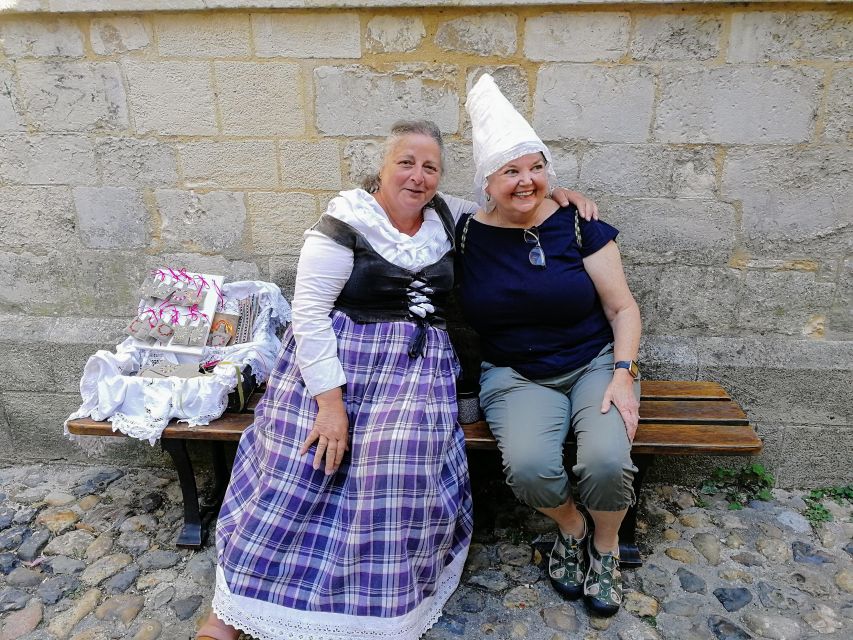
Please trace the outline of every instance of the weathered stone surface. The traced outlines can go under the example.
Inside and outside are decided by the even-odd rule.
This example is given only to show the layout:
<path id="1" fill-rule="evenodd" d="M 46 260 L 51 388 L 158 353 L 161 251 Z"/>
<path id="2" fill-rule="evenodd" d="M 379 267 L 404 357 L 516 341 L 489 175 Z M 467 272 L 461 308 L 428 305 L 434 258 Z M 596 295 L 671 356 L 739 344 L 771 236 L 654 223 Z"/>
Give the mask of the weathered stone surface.
<path id="1" fill-rule="evenodd" d="M 720 542 L 716 535 L 712 533 L 698 533 L 692 537 L 692 544 L 706 559 L 710 565 L 715 566 L 720 563 Z"/>
<path id="2" fill-rule="evenodd" d="M 150 62 L 128 58 L 122 62 L 127 81 L 130 107 L 138 133 L 155 133 L 165 135 L 208 135 L 216 133 L 216 127 L 214 106 L 215 101 L 209 62 L 177 61 Z"/>
<path id="3" fill-rule="evenodd" d="M 636 60 L 708 60 L 716 57 L 719 52 L 719 40 L 723 22 L 718 16 L 696 15 L 664 14 L 660 15 L 637 15 L 630 48 L 630 55 Z"/>
<path id="4" fill-rule="evenodd" d="M 54 247 L 73 246 L 75 229 L 71 193 L 68 187 L 37 187 L 23 186 L 0 188 L 0 226 L 6 247 L 12 249 L 32 249 Z"/>
<path id="5" fill-rule="evenodd" d="M 10 613 L 6 616 L 0 629 L 0 640 L 16 640 L 36 629 L 42 620 L 43 614 L 43 604 L 36 598 L 32 598 L 23 609 Z"/>
<path id="6" fill-rule="evenodd" d="M 125 137 L 107 137 L 98 139 L 95 143 L 95 153 L 105 184 L 129 187 L 174 187 L 178 181 L 176 154 L 175 150 L 171 145 L 154 140 Z"/>
<path id="7" fill-rule="evenodd" d="M 69 593 L 75 590 L 79 587 L 79 579 L 72 575 L 57 575 L 46 580 L 40 585 L 37 591 L 39 597 L 45 605 L 52 605 L 57 603 Z"/>
<path id="8" fill-rule="evenodd" d="M 427 69 L 406 67 L 392 73 L 380 73 L 363 66 L 346 66 L 338 67 L 324 66 L 314 69 L 316 126 L 321 133 L 328 135 L 358 136 L 363 135 L 386 135 L 392 123 L 400 119 L 423 118 L 433 120 L 444 133 L 456 132 L 459 127 L 459 99 L 451 80 L 441 69 L 434 71 Z"/>
<path id="9" fill-rule="evenodd" d="M 125 625 L 129 625 L 136 617 L 142 609 L 144 604 L 144 597 L 136 595 L 127 595 L 125 596 L 115 596 L 105 601 L 96 609 L 94 614 L 97 619 L 110 621 L 119 620 Z"/>
<path id="10" fill-rule="evenodd" d="M 473 575 L 468 579 L 468 583 L 480 586 L 490 591 L 496 592 L 506 589 L 509 585 L 505 574 L 501 571 L 493 569 L 487 569 Z"/>
<path id="11" fill-rule="evenodd" d="M 0 137 L 0 181 L 15 184 L 39 185 L 86 185 L 93 184 L 98 180 L 92 141 L 78 135 L 14 135 Z"/>
<path id="12" fill-rule="evenodd" d="M 372 18 L 367 24 L 366 43 L 368 50 L 382 53 L 411 51 L 417 48 L 426 34 L 423 22 L 419 17 L 405 16 L 380 15 Z"/>
<path id="13" fill-rule="evenodd" d="M 81 518 L 75 511 L 59 507 L 61 508 L 51 508 L 43 510 L 37 517 L 36 522 L 45 526 L 53 533 L 58 534 L 74 525 Z"/>
<path id="14" fill-rule="evenodd" d="M 436 44 L 444 50 L 487 56 L 493 55 L 504 56 L 513 54 L 517 47 L 516 35 L 517 25 L 517 17 L 511 14 L 494 12 L 485 12 L 440 23 L 435 38 Z"/>
<path id="15" fill-rule="evenodd" d="M 96 560 L 107 554 L 112 547 L 113 543 L 113 536 L 111 532 L 105 531 L 98 536 L 86 549 L 85 554 L 86 559 L 90 561 Z"/>
<path id="16" fill-rule="evenodd" d="M 21 18 L 5 20 L 0 24 L 0 45 L 7 56 L 12 59 L 23 58 L 63 57 L 78 58 L 84 55 L 83 35 L 75 22 L 71 19 L 59 17 L 46 20 L 34 20 L 30 18 L 22 17 Z"/>
<path id="17" fill-rule="evenodd" d="M 273 188 L 278 186 L 278 176 L 275 145 L 273 141 L 257 140 L 241 140 L 220 142 L 208 141 L 194 142 L 177 145 L 186 185 L 191 188 Z"/>
<path id="18" fill-rule="evenodd" d="M 611 142 L 647 142 L 654 97 L 654 78 L 651 70 L 642 66 L 620 67 L 602 67 L 584 64 L 551 64 L 540 67 L 534 103 L 533 127 L 544 140 L 567 138 Z M 585 87 L 580 93 L 577 87 Z"/>
<path id="19" fill-rule="evenodd" d="M 828 91 L 823 135 L 826 139 L 842 143 L 850 140 L 853 133 L 853 95 L 853 68 L 840 68 L 832 70 L 832 76 Z"/>
<path id="20" fill-rule="evenodd" d="M 88 585 L 95 586 L 114 575 L 132 561 L 131 555 L 120 553 L 106 556 L 89 565 L 84 571 L 81 576 L 81 580 Z"/>
<path id="21" fill-rule="evenodd" d="M 724 198 L 736 198 L 743 202 L 743 226 L 747 249 L 755 254 L 777 254 L 781 252 L 792 252 L 796 255 L 843 255 L 853 244 L 849 227 L 849 209 L 846 205 L 853 197 L 853 184 L 846 178 L 853 169 L 853 152 L 843 146 L 828 146 L 805 150 L 773 147 L 730 151 L 723 170 L 721 191 Z"/>
<path id="22" fill-rule="evenodd" d="M 234 192 L 214 191 L 203 194 L 177 190 L 157 190 L 155 196 L 162 223 L 162 238 L 167 248 L 175 250 L 204 251 L 220 251 L 238 247 L 244 231 L 246 217 L 245 204 L 243 194 Z"/>
<path id="23" fill-rule="evenodd" d="M 95 249 L 129 249 L 146 247 L 148 241 L 148 212 L 141 191 L 122 187 L 78 187 L 73 190 L 79 233 L 85 247 Z"/>
<path id="24" fill-rule="evenodd" d="M 537 590 L 525 585 L 515 587 L 506 593 L 503 599 L 503 603 L 506 608 L 513 609 L 528 609 L 537 605 L 539 601 L 539 595 Z"/>
<path id="25" fill-rule="evenodd" d="M 851 310 L 853 306 L 853 259 L 846 259 L 841 266 L 839 279 L 835 297 L 829 317 L 828 336 L 839 335 L 839 339 L 843 336 L 853 334 L 853 314 Z"/>
<path id="26" fill-rule="evenodd" d="M 337 141 L 331 140 L 321 140 L 317 142 L 310 142 L 293 140 L 281 141 L 279 149 L 281 164 L 281 175 L 284 189 L 319 189 L 336 191 L 341 189 L 341 160 Z"/>
<path id="27" fill-rule="evenodd" d="M 153 22 L 157 37 L 157 49 L 162 56 L 215 58 L 222 57 L 249 57 L 250 51 L 251 31 L 249 17 L 246 13 L 217 13 L 208 15 L 188 14 L 162 14 L 154 16 Z"/>
<path id="28" fill-rule="evenodd" d="M 733 14 L 728 57 L 728 62 L 790 61 L 808 59 L 841 61 L 853 59 L 853 23 L 842 13 L 815 11 L 791 12 L 764 12 L 750 11 Z"/>
<path id="29" fill-rule="evenodd" d="M 63 555 L 48 557 L 44 565 L 46 570 L 51 573 L 57 576 L 67 577 L 71 577 L 80 573 L 85 569 L 86 565 L 80 560 Z"/>
<path id="30" fill-rule="evenodd" d="M 659 610 L 659 604 L 654 598 L 635 591 L 632 591 L 625 594 L 625 599 L 623 605 L 625 610 L 642 617 L 648 616 L 652 617 L 656 616 Z"/>
<path id="31" fill-rule="evenodd" d="M 709 148 L 681 148 L 662 145 L 636 145 L 611 144 L 594 146 L 584 152 L 579 182 L 592 193 L 599 193 L 616 196 L 714 198 L 716 187 L 716 170 L 713 150 Z"/>
<path id="32" fill-rule="evenodd" d="M 31 588 L 39 585 L 44 580 L 45 576 L 43 573 L 29 569 L 25 567 L 16 567 L 6 578 L 6 582 L 10 587 L 19 588 Z"/>
<path id="33" fill-rule="evenodd" d="M 743 284 L 742 301 L 737 317 L 738 325 L 757 332 L 771 331 L 782 334 L 796 336 L 809 336 L 813 322 L 817 315 L 824 317 L 823 309 L 827 310 L 834 293 L 835 283 L 818 282 L 814 273 L 790 271 L 747 271 Z"/>
<path id="34" fill-rule="evenodd" d="M 248 212 L 251 220 L 253 249 L 257 254 L 270 255 L 286 253 L 297 255 L 301 247 L 303 232 L 315 222 L 319 215 L 315 196 L 304 193 L 272 193 L 256 192 L 248 194 Z"/>
<path id="35" fill-rule="evenodd" d="M 323 14 L 251 14 L 256 52 L 259 57 L 334 58 L 361 58 L 359 14 L 353 12 L 337 13 L 324 12 Z M 322 29 L 323 37 L 318 37 L 318 29 Z"/>
<path id="36" fill-rule="evenodd" d="M 150 45 L 151 37 L 145 24 L 138 16 L 110 16 L 101 18 L 94 18 L 90 23 L 90 39 L 94 52 L 100 55 L 107 55 L 145 49 Z"/>
<path id="37" fill-rule="evenodd" d="M 802 632 L 798 623 L 794 620 L 778 615 L 771 615 L 755 613 L 748 613 L 743 618 L 744 622 L 749 629 L 761 636 L 775 640 L 796 640 L 801 637 Z"/>
<path id="38" fill-rule="evenodd" d="M 301 105 L 303 101 L 303 92 L 298 65 L 290 63 L 259 64 L 252 62 L 230 62 L 218 61 L 215 65 L 220 113 L 224 133 L 232 135 L 270 135 L 281 136 L 302 134 L 305 130 L 305 114 L 293 105 Z"/>
<path id="39" fill-rule="evenodd" d="M 691 552 L 681 548 L 672 547 L 665 550 L 666 555 L 673 559 L 686 564 L 696 564 L 696 556 Z"/>
<path id="40" fill-rule="evenodd" d="M 139 628 L 136 634 L 134 635 L 132 640 L 155 640 L 160 637 L 163 627 L 162 623 L 156 620 L 146 620 Z"/>
<path id="41" fill-rule="evenodd" d="M 791 555 L 789 546 L 785 541 L 766 538 L 759 538 L 756 542 L 756 550 L 772 562 L 782 563 L 790 559 Z"/>
<path id="42" fill-rule="evenodd" d="M 524 53 L 528 59 L 540 61 L 555 61 L 588 62 L 598 60 L 619 60 L 627 51 L 630 22 L 630 17 L 627 13 L 607 12 L 591 13 L 577 12 L 545 13 L 528 19 L 525 24 L 525 40 Z"/>
<path id="43" fill-rule="evenodd" d="M 753 420 L 778 421 L 796 426 L 788 433 L 778 472 L 788 465 L 803 465 L 801 477 L 807 485 L 786 484 L 781 486 L 828 486 L 814 484 L 826 479 L 834 464 L 839 464 L 844 454 L 834 455 L 840 447 L 829 447 L 819 459 L 797 455 L 798 447 L 806 447 L 809 451 L 828 442 L 834 431 L 811 432 L 801 429 L 798 425 L 844 424 L 848 419 L 848 410 L 838 405 L 834 399 L 843 395 L 853 379 L 840 362 L 853 355 L 853 347 L 843 342 L 803 340 L 722 338 L 701 338 L 698 342 L 700 367 L 699 379 L 724 379 L 727 388 L 748 410 Z M 807 467 L 819 474 L 812 482 L 808 480 Z M 786 353 L 785 363 L 780 363 L 776 357 L 780 350 Z M 809 442 L 810 437 L 820 437 L 820 444 Z M 847 442 L 842 429 L 838 434 L 842 443 Z"/>
<path id="44" fill-rule="evenodd" d="M 736 212 L 731 205 L 710 200 L 700 200 L 649 198 L 611 198 L 602 199 L 602 206 L 606 208 L 608 221 L 618 228 L 626 230 L 626 237 L 619 237 L 620 249 L 628 260 L 645 264 L 675 262 L 681 265 L 725 265 L 734 247 Z M 716 271 L 707 275 L 722 280 L 732 280 L 728 275 Z"/>
<path id="45" fill-rule="evenodd" d="M 128 122 L 127 102 L 118 65 L 113 62 L 18 62 L 17 67 L 18 83 L 22 108 L 26 110 L 34 127 L 42 131 L 81 131 L 100 130 L 113 131 L 126 129 Z"/>
<path id="46" fill-rule="evenodd" d="M 813 629 L 819 633 L 824 634 L 829 634 L 839 630 L 845 627 L 845 623 L 841 620 L 839 615 L 830 607 L 824 604 L 819 603 L 815 603 L 813 610 L 807 612 L 802 615 L 803 620 Z"/>
<path id="47" fill-rule="evenodd" d="M 543 619 L 546 625 L 552 629 L 568 632 L 574 632 L 578 630 L 579 626 L 579 621 L 576 613 L 572 607 L 563 605 L 564 606 L 556 606 L 543 609 L 542 614 Z"/>
<path id="48" fill-rule="evenodd" d="M 752 636 L 747 632 L 729 620 L 720 616 L 713 615 L 708 618 L 708 627 L 718 640 L 751 640 Z"/>
<path id="49" fill-rule="evenodd" d="M 138 559 L 139 567 L 146 571 L 170 568 L 177 564 L 180 559 L 179 555 L 173 551 L 161 550 L 154 550 L 146 553 Z"/>
<path id="50" fill-rule="evenodd" d="M 4 133 L 9 132 L 24 131 L 24 120 L 21 109 L 17 106 L 17 94 L 10 69 L 0 67 L 0 87 L 4 87 L 0 94 L 0 132 Z"/>
<path id="51" fill-rule="evenodd" d="M 170 604 L 176 616 L 180 620 L 188 620 L 196 611 L 203 601 L 203 597 L 200 595 L 193 595 L 183 599 L 175 600 Z"/>
<path id="52" fill-rule="evenodd" d="M 48 629 L 54 635 L 63 640 L 69 636 L 75 625 L 79 622 L 95 608 L 101 596 L 101 592 L 96 589 L 90 589 L 84 593 L 80 599 L 74 602 L 72 607 L 54 617 L 49 624 Z"/>
<path id="53" fill-rule="evenodd" d="M 21 559 L 27 562 L 31 562 L 37 558 L 47 543 L 51 536 L 51 532 L 43 528 L 39 528 L 29 533 L 29 535 L 25 536 L 22 544 L 18 547 L 17 554 Z"/>
<path id="54" fill-rule="evenodd" d="M 661 77 L 661 95 L 657 106 L 654 134 L 658 140 L 669 142 L 754 144 L 803 142 L 808 140 L 813 132 L 822 75 L 817 69 L 781 67 L 776 68 L 730 67 L 709 69 L 690 65 L 677 65 L 663 69 Z"/>

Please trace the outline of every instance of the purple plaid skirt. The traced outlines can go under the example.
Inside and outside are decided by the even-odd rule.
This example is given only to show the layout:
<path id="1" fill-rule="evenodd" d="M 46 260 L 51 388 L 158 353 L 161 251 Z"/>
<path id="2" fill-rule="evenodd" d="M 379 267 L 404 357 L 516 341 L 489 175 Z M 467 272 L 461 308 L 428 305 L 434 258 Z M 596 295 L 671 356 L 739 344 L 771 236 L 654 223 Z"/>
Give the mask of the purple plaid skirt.
<path id="1" fill-rule="evenodd" d="M 218 572 L 214 608 L 220 618 L 258 638 L 418 638 L 437 620 L 442 606 L 458 584 L 472 532 L 472 507 L 463 433 L 456 420 L 456 378 L 459 366 L 446 332 L 430 327 L 423 357 L 410 358 L 406 351 L 416 325 L 410 322 L 357 324 L 341 312 L 333 312 L 332 321 L 347 382 L 344 399 L 351 423 L 350 449 L 338 471 L 330 476 L 312 468 L 313 448 L 305 457 L 297 454 L 316 417 L 316 403 L 307 391 L 295 361 L 295 345 L 290 329 L 252 426 L 242 436 L 217 527 Z"/>

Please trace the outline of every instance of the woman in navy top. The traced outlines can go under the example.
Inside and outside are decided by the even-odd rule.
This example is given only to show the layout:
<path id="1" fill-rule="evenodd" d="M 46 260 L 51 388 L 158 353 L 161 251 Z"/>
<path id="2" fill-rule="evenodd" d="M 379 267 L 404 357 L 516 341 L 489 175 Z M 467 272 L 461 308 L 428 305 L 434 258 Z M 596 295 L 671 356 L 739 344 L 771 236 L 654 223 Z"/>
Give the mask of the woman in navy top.
<path id="1" fill-rule="evenodd" d="M 573 206 L 562 208 L 548 198 L 551 153 L 497 90 L 490 77 L 484 76 L 469 94 L 467 107 L 471 116 L 478 176 L 482 176 L 483 208 L 461 220 L 456 231 L 461 257 L 461 304 L 466 319 L 481 336 L 484 355 L 479 400 L 502 453 L 507 481 L 519 498 L 555 520 L 558 534 L 549 558 L 549 573 L 553 586 L 568 599 L 584 596 L 589 606 L 599 614 L 612 615 L 621 605 L 622 591 L 618 560 L 618 528 L 634 498 L 632 483 L 636 471 L 629 454 L 638 423 L 639 387 L 636 360 L 641 328 L 639 309 L 628 288 L 616 243 L 617 229 L 600 221 L 582 221 Z M 577 464 L 573 467 L 581 500 L 595 524 L 594 531 L 574 501 L 562 457 L 563 443 L 571 429 L 577 442 Z"/>

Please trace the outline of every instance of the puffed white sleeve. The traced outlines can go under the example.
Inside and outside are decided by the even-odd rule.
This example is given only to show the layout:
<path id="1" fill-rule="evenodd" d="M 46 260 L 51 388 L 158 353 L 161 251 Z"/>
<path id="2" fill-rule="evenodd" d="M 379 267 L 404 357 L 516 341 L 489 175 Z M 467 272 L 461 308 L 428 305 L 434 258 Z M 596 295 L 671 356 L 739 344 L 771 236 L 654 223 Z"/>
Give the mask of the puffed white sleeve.
<path id="1" fill-rule="evenodd" d="M 342 246 L 318 231 L 309 229 L 305 234 L 305 241 L 299 256 L 292 309 L 292 328 L 296 344 L 296 360 L 309 393 L 313 396 L 347 383 L 337 350 L 337 340 L 332 328 L 330 313 L 337 298 L 350 276 L 353 268 L 353 254 L 351 249 Z"/>
<path id="2" fill-rule="evenodd" d="M 442 193 L 440 195 L 447 205 L 453 216 L 454 223 L 458 222 L 462 215 L 470 213 L 473 214 L 480 208 L 476 202 L 470 201 L 450 195 Z"/>

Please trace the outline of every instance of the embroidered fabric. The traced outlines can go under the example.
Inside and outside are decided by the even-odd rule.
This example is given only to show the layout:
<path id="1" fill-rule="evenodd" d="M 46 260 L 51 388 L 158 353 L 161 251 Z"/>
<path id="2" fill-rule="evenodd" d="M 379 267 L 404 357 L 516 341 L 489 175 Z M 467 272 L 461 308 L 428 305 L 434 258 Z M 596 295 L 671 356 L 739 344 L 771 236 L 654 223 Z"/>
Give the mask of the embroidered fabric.
<path id="1" fill-rule="evenodd" d="M 468 551 L 455 558 L 443 571 L 436 584 L 436 590 L 433 595 L 424 599 L 418 607 L 405 615 L 393 618 L 369 617 L 297 610 L 237 595 L 231 594 L 221 567 L 217 567 L 213 609 L 219 619 L 258 640 L 419 640 L 441 617 L 443 607 L 458 586 Z"/>
<path id="2" fill-rule="evenodd" d="M 148 352 L 134 346 L 132 338 L 128 338 L 116 347 L 115 354 L 105 350 L 97 351 L 86 363 L 80 385 L 82 404 L 66 421 L 64 430 L 67 437 L 83 445 L 90 454 L 104 447 L 91 447 L 91 438 L 70 435 L 67 428 L 67 421 L 87 416 L 97 421 L 109 420 L 114 430 L 154 445 L 170 421 L 176 419 L 192 426 L 206 425 L 221 416 L 227 406 L 229 393 L 235 389 L 242 369 L 249 364 L 258 382 L 265 382 L 281 346 L 279 331 L 290 319 L 290 307 L 275 284 L 256 281 L 244 281 L 222 286 L 224 300 L 221 306 L 226 310 L 236 309 L 237 301 L 252 294 L 258 295 L 260 307 L 250 342 L 221 348 L 206 347 L 201 358 L 203 362 L 217 360 L 221 362 L 213 370 L 213 375 L 185 378 L 174 376 L 163 378 L 147 378 L 129 375 L 141 369 Z M 182 358 L 195 360 L 196 356 L 176 356 Z"/>

